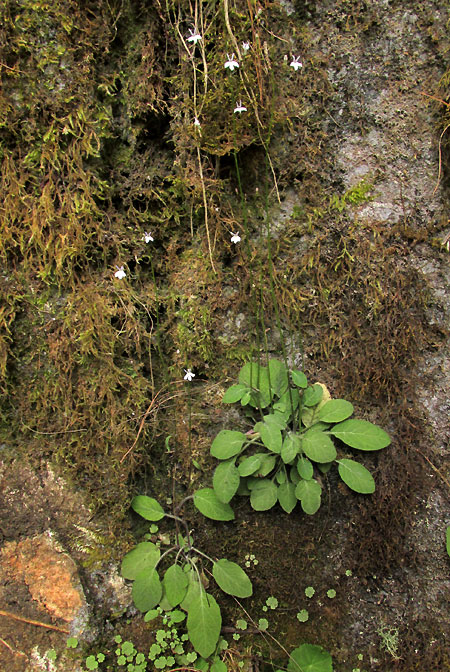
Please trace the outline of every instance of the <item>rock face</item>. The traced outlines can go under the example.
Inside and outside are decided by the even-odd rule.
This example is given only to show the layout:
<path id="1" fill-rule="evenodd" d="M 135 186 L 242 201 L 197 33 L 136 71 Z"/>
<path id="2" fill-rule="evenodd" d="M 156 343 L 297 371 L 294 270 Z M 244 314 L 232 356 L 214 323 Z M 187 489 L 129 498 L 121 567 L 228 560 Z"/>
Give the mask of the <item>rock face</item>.
<path id="1" fill-rule="evenodd" d="M 46 533 L 16 542 L 7 542 L 0 552 L 0 563 L 1 571 L 12 581 L 23 581 L 27 586 L 32 598 L 47 610 L 50 616 L 70 623 L 80 616 L 80 610 L 86 610 L 87 605 L 75 563 L 54 539 L 50 533 Z"/>

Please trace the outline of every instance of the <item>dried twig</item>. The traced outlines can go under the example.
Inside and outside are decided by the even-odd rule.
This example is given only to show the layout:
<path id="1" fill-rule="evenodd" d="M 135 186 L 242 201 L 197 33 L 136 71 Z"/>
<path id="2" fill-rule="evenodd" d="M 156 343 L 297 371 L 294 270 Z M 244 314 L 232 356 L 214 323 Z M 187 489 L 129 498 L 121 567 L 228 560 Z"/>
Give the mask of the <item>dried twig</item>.
<path id="1" fill-rule="evenodd" d="M 69 635 L 69 630 L 53 625 L 34 620 L 19 616 L 10 612 L 5 611 L 0 609 L 0 616 L 4 616 L 15 620 L 37 626 L 42 627 L 64 633 Z"/>

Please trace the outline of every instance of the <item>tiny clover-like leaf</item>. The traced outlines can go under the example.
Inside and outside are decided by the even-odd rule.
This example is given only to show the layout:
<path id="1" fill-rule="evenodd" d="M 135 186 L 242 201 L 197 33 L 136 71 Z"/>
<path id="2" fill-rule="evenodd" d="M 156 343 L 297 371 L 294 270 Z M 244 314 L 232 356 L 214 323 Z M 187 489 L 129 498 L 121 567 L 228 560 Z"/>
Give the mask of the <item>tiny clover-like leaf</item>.
<path id="1" fill-rule="evenodd" d="M 348 401 L 341 399 L 331 399 L 324 404 L 320 409 L 317 416 L 317 420 L 329 423 L 335 423 L 340 422 L 350 417 L 354 410 L 353 405 Z"/>
<path id="2" fill-rule="evenodd" d="M 147 520 L 154 522 L 161 520 L 165 515 L 164 511 L 161 506 L 156 500 L 145 495 L 139 495 L 134 497 L 131 503 L 133 510 Z"/>
<path id="3" fill-rule="evenodd" d="M 174 564 L 167 569 L 164 575 L 163 581 L 165 596 L 172 607 L 174 607 L 181 603 L 186 595 L 189 581 L 187 575 L 179 565 Z"/>
<path id="4" fill-rule="evenodd" d="M 272 610 L 277 608 L 279 603 L 277 598 L 273 596 L 269 596 L 266 601 L 266 605 Z"/>
<path id="5" fill-rule="evenodd" d="M 309 515 L 313 515 L 320 508 L 321 500 L 321 487 L 315 479 L 309 480 L 301 480 L 296 486 L 295 492 L 297 499 L 300 500 L 303 511 Z"/>
<path id="6" fill-rule="evenodd" d="M 350 447 L 365 451 L 376 451 L 388 446 L 391 442 L 389 435 L 381 428 L 368 421 L 355 419 L 348 419 L 329 430 L 329 433 L 336 437 Z"/>
<path id="7" fill-rule="evenodd" d="M 294 483 L 288 481 L 278 486 L 277 495 L 279 503 L 283 510 L 287 513 L 291 513 L 295 507 L 297 503 L 297 498 L 295 492 L 296 487 Z"/>
<path id="8" fill-rule="evenodd" d="M 218 433 L 213 442 L 210 450 L 211 454 L 218 459 L 223 460 L 233 457 L 239 453 L 246 440 L 246 436 L 241 432 L 234 430 L 223 430 Z"/>
<path id="9" fill-rule="evenodd" d="M 224 503 L 228 503 L 235 494 L 239 487 L 241 475 L 235 464 L 235 459 L 233 458 L 229 460 L 221 462 L 216 468 L 213 477 L 213 489 L 219 500 Z"/>
<path id="10" fill-rule="evenodd" d="M 130 552 L 126 554 L 122 561 L 121 568 L 122 576 L 127 579 L 134 580 L 141 571 L 145 569 L 153 569 L 156 565 L 160 557 L 160 549 L 154 544 L 150 542 L 141 542 L 134 548 Z"/>
<path id="11" fill-rule="evenodd" d="M 375 490 L 375 482 L 371 474 L 364 466 L 353 460 L 349 459 L 341 459 L 337 461 L 339 474 L 343 481 L 354 491 L 363 494 L 372 494 Z"/>
<path id="12" fill-rule="evenodd" d="M 327 597 L 331 599 L 332 599 L 336 597 L 336 590 L 332 589 L 328 589 L 330 590 L 327 590 Z"/>
<path id="13" fill-rule="evenodd" d="M 236 622 L 236 627 L 241 630 L 246 630 L 248 626 L 247 621 L 243 619 L 238 619 Z"/>
<path id="14" fill-rule="evenodd" d="M 307 610 L 305 609 L 301 609 L 296 615 L 296 616 L 299 621 L 300 622 L 304 622 L 308 621 L 309 617 L 309 614 Z"/>
<path id="15" fill-rule="evenodd" d="M 336 449 L 330 437 L 322 431 L 317 430 L 312 427 L 303 434 L 302 441 L 302 449 L 306 456 L 315 462 L 322 463 L 330 462 L 336 458 Z"/>
<path id="16" fill-rule="evenodd" d="M 214 563 L 212 570 L 213 576 L 216 582 L 225 593 L 241 598 L 252 596 L 252 583 L 247 575 L 238 564 L 225 559 L 221 559 Z"/>
<path id="17" fill-rule="evenodd" d="M 195 492 L 193 500 L 196 507 L 203 515 L 214 520 L 221 521 L 229 521 L 234 519 L 234 513 L 229 504 L 220 501 L 212 488 L 204 488 Z"/>
<path id="18" fill-rule="evenodd" d="M 260 618 L 258 621 L 258 626 L 259 630 L 264 631 L 265 631 L 268 629 L 269 625 L 269 623 L 267 619 L 265 618 Z"/>
<path id="19" fill-rule="evenodd" d="M 146 612 L 154 608 L 160 601 L 162 594 L 162 586 L 157 572 L 155 569 L 147 568 L 140 572 L 134 581 L 132 589 L 132 595 L 134 603 L 137 609 L 142 612 Z"/>
<path id="20" fill-rule="evenodd" d="M 315 593 L 315 589 L 311 586 L 307 586 L 309 587 L 306 587 L 304 592 L 305 592 L 306 597 L 311 598 L 312 598 Z"/>
<path id="21" fill-rule="evenodd" d="M 214 652 L 220 635 L 222 621 L 220 609 L 216 601 L 212 595 L 203 592 L 192 600 L 188 611 L 187 624 L 187 630 L 191 644 L 194 648 L 202 657 L 206 658 Z"/>
<path id="22" fill-rule="evenodd" d="M 330 654 L 321 647 L 305 643 L 293 651 L 290 656 L 287 668 L 288 672 L 332 672 L 332 659 Z"/>
<path id="23" fill-rule="evenodd" d="M 91 655 L 86 658 L 85 663 L 87 669 L 90 670 L 94 670 L 98 668 L 98 662 L 94 655 Z"/>
<path id="24" fill-rule="evenodd" d="M 234 403 L 241 400 L 245 393 L 249 391 L 249 389 L 245 384 L 239 383 L 240 384 L 233 385 L 227 389 L 222 399 L 222 403 Z"/>
<path id="25" fill-rule="evenodd" d="M 250 501 L 252 508 L 257 511 L 264 511 L 273 507 L 277 501 L 278 497 L 278 489 L 275 483 L 268 479 L 260 479 L 251 490 Z"/>

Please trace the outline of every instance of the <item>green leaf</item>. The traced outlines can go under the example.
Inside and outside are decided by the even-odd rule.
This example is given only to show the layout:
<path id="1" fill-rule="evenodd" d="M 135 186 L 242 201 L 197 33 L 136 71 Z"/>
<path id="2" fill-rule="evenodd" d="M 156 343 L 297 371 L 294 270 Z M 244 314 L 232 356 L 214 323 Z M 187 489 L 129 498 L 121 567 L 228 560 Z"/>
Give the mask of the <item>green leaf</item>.
<path id="1" fill-rule="evenodd" d="M 329 432 L 347 445 L 360 450 L 369 451 L 376 451 L 388 446 L 391 442 L 389 435 L 381 428 L 368 421 L 355 419 L 349 419 L 333 427 Z"/>
<path id="2" fill-rule="evenodd" d="M 277 485 L 268 479 L 262 479 L 251 489 L 250 501 L 252 508 L 257 511 L 264 511 L 273 507 L 277 501 L 278 497 L 277 492 Z"/>
<path id="3" fill-rule="evenodd" d="M 313 478 L 314 470 L 313 466 L 309 459 L 305 457 L 301 456 L 297 461 L 297 470 L 302 479 L 309 480 Z"/>
<path id="4" fill-rule="evenodd" d="M 154 522 L 161 520 L 165 515 L 164 511 L 159 503 L 154 499 L 144 495 L 139 495 L 134 497 L 131 503 L 133 510 L 147 520 Z"/>
<path id="5" fill-rule="evenodd" d="M 343 481 L 354 491 L 363 494 L 372 494 L 375 490 L 375 482 L 370 472 L 363 466 L 354 460 L 348 459 L 337 460 L 339 474 Z"/>
<path id="6" fill-rule="evenodd" d="M 274 468 L 276 463 L 276 458 L 274 455 L 270 455 L 262 453 L 258 453 L 257 455 L 261 456 L 261 466 L 257 474 L 259 476 L 264 477 L 268 475 Z"/>
<path id="7" fill-rule="evenodd" d="M 280 361 L 275 359 L 271 359 L 268 364 L 268 368 L 270 377 L 270 383 L 272 391 L 279 397 L 287 390 L 288 386 L 288 377 L 286 368 L 284 364 Z"/>
<path id="8" fill-rule="evenodd" d="M 236 493 L 240 483 L 240 474 L 235 464 L 235 458 L 222 462 L 216 467 L 213 477 L 213 485 L 214 491 L 220 501 L 224 503 L 228 503 Z"/>
<path id="9" fill-rule="evenodd" d="M 248 457 L 243 460 L 238 466 L 238 471 L 241 477 L 249 476 L 255 473 L 260 468 L 262 460 L 260 455 L 256 454 Z"/>
<path id="10" fill-rule="evenodd" d="M 301 448 L 301 441 L 299 436 L 295 433 L 289 432 L 285 438 L 282 445 L 281 453 L 281 457 L 284 463 L 290 463 L 296 456 L 300 452 Z"/>
<path id="11" fill-rule="evenodd" d="M 212 571 L 214 578 L 218 585 L 225 593 L 241 598 L 245 598 L 252 595 L 252 585 L 250 579 L 241 567 L 237 564 L 226 559 L 221 559 L 214 563 Z"/>
<path id="12" fill-rule="evenodd" d="M 245 385 L 240 383 L 232 386 L 227 389 L 222 399 L 222 403 L 234 403 L 241 400 L 246 392 L 249 391 L 248 387 Z"/>
<path id="13" fill-rule="evenodd" d="M 175 564 L 170 566 L 164 574 L 163 583 L 166 597 L 171 606 L 174 607 L 180 604 L 186 596 L 189 581 L 186 572 L 184 572 L 180 566 Z"/>
<path id="14" fill-rule="evenodd" d="M 266 424 L 274 426 L 282 430 L 286 428 L 286 421 L 278 414 L 272 413 L 267 415 L 263 416 L 263 420 Z"/>
<path id="15" fill-rule="evenodd" d="M 210 672 L 227 672 L 227 666 L 222 660 L 218 659 L 211 665 Z"/>
<path id="16" fill-rule="evenodd" d="M 259 433 L 262 441 L 266 448 L 272 452 L 278 454 L 281 452 L 282 442 L 282 434 L 279 428 L 271 423 L 261 422 L 257 422 L 254 428 L 254 431 Z"/>
<path id="17" fill-rule="evenodd" d="M 193 647 L 202 657 L 206 658 L 214 652 L 220 635 L 222 621 L 220 609 L 213 596 L 203 592 L 197 597 L 193 599 L 188 610 L 187 625 L 187 631 Z"/>
<path id="18" fill-rule="evenodd" d="M 160 601 L 162 594 L 162 585 L 156 570 L 147 568 L 141 571 L 136 578 L 133 584 L 132 591 L 132 595 L 134 603 L 137 609 L 142 612 L 146 612 L 154 608 Z"/>
<path id="19" fill-rule="evenodd" d="M 449 556 L 450 556 L 450 526 L 448 526 L 446 530 L 446 549 Z"/>
<path id="20" fill-rule="evenodd" d="M 321 502 L 321 488 L 319 484 L 314 478 L 310 480 L 301 480 L 296 486 L 295 493 L 296 497 L 300 500 L 303 511 L 309 515 L 313 515 L 319 509 Z"/>
<path id="21" fill-rule="evenodd" d="M 221 430 L 212 443 L 210 451 L 212 455 L 218 459 L 223 460 L 228 459 L 236 455 L 240 452 L 243 445 L 246 440 L 246 436 L 241 432 L 234 430 Z"/>
<path id="22" fill-rule="evenodd" d="M 194 504 L 199 511 L 208 518 L 219 521 L 229 521 L 234 519 L 234 512 L 228 503 L 224 503 L 219 500 L 213 489 L 209 488 L 204 488 L 194 492 Z"/>
<path id="23" fill-rule="evenodd" d="M 350 417 L 354 410 L 353 405 L 348 401 L 341 399 L 332 399 L 324 404 L 320 409 L 317 418 L 318 420 L 329 423 L 335 423 L 340 422 Z"/>
<path id="24" fill-rule="evenodd" d="M 286 391 L 279 400 L 279 401 L 274 404 L 273 407 L 275 414 L 282 417 L 286 423 L 289 421 L 293 413 L 297 408 L 299 404 L 299 399 L 300 399 L 298 390 L 290 388 Z"/>
<path id="25" fill-rule="evenodd" d="M 278 500 L 281 506 L 285 512 L 290 513 L 296 507 L 297 499 L 295 493 L 296 486 L 292 483 L 288 481 L 280 485 L 277 492 Z"/>
<path id="26" fill-rule="evenodd" d="M 181 608 L 188 611 L 193 600 L 198 597 L 201 593 L 205 592 L 203 585 L 199 581 L 196 570 L 190 569 L 186 574 L 188 578 L 188 589 L 185 597 L 180 604 Z"/>
<path id="27" fill-rule="evenodd" d="M 264 408 L 269 405 L 273 395 L 271 392 L 269 385 L 268 369 L 255 362 L 249 362 L 243 366 L 239 374 L 239 383 L 243 384 L 258 391 L 255 399 L 251 399 L 250 402 L 253 406 Z"/>
<path id="28" fill-rule="evenodd" d="M 312 427 L 303 434 L 302 441 L 302 449 L 306 456 L 315 462 L 323 463 L 333 461 L 336 457 L 336 450 L 332 441 L 328 435 L 323 432 L 314 430 Z"/>
<path id="29" fill-rule="evenodd" d="M 293 383 L 298 387 L 303 388 L 307 388 L 307 380 L 306 376 L 302 371 L 296 370 L 295 369 L 291 371 L 291 378 Z"/>
<path id="30" fill-rule="evenodd" d="M 160 557 L 160 550 L 156 545 L 150 542 L 141 542 L 123 557 L 121 568 L 121 573 L 124 578 L 134 580 L 141 571 L 145 569 L 154 569 Z"/>
<path id="31" fill-rule="evenodd" d="M 325 650 L 322 647 L 305 643 L 296 649 L 291 653 L 287 668 L 288 672 L 333 672 L 331 655 Z"/>
<path id="32" fill-rule="evenodd" d="M 303 395 L 303 402 L 304 406 L 310 407 L 314 406 L 320 402 L 322 398 L 324 392 L 323 387 L 317 383 L 312 386 L 308 387 L 305 391 Z"/>

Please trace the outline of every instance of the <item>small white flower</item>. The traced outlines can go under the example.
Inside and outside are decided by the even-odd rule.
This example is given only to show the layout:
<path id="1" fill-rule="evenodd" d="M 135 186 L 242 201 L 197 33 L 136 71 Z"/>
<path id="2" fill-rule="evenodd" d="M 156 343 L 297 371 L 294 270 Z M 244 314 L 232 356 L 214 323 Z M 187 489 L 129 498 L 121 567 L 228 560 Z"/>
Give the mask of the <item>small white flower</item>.
<path id="1" fill-rule="evenodd" d="M 294 55 L 290 64 L 290 67 L 294 68 L 295 72 L 296 71 L 304 66 L 300 60 L 300 56 L 295 57 Z"/>
<path id="2" fill-rule="evenodd" d="M 241 113 L 247 111 L 247 109 L 246 107 L 242 105 L 242 101 L 240 100 L 234 109 L 234 113 Z"/>
<path id="3" fill-rule="evenodd" d="M 119 279 L 122 279 L 126 277 L 126 274 L 123 266 L 120 267 L 116 266 L 117 270 L 118 269 L 115 273 L 114 276 Z"/>
<path id="4" fill-rule="evenodd" d="M 187 41 L 193 43 L 195 46 L 202 38 L 202 37 L 198 32 L 196 28 L 194 27 L 194 28 L 189 30 L 189 36 L 187 37 Z"/>
<path id="5" fill-rule="evenodd" d="M 194 126 L 199 127 L 201 127 L 201 124 L 198 118 L 196 116 L 194 119 Z"/>
<path id="6" fill-rule="evenodd" d="M 154 239 L 150 232 L 145 232 L 143 236 L 143 241 L 144 239 L 145 243 L 153 242 L 154 240 Z"/>
<path id="7" fill-rule="evenodd" d="M 231 237 L 231 242 L 235 244 L 239 243 L 241 240 L 241 238 L 238 231 L 235 233 L 231 232 L 232 236 Z"/>
<path id="8" fill-rule="evenodd" d="M 231 55 L 227 54 L 227 59 L 229 59 L 225 62 L 224 67 L 225 69 L 229 69 L 233 73 L 234 69 L 239 68 L 239 64 L 236 60 L 235 58 L 235 54 L 233 53 L 231 57 L 229 56 Z"/>
<path id="9" fill-rule="evenodd" d="M 250 48 L 250 43 L 248 42 L 242 42 L 242 47 L 243 51 L 247 52 Z"/>
<path id="10" fill-rule="evenodd" d="M 191 382 L 195 376 L 191 369 L 184 369 L 185 373 L 184 380 Z"/>

